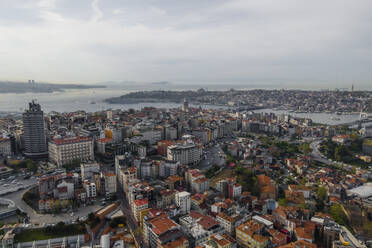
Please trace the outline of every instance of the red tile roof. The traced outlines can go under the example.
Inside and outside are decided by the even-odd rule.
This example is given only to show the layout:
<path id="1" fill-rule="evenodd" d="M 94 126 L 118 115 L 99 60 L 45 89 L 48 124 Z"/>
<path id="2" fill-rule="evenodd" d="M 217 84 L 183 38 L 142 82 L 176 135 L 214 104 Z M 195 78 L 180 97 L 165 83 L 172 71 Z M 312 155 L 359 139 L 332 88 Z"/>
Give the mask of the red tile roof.
<path id="1" fill-rule="evenodd" d="M 137 206 L 142 206 L 148 204 L 148 199 L 146 198 L 138 200 L 134 200 L 134 204 Z"/>
<path id="2" fill-rule="evenodd" d="M 69 138 L 61 139 L 52 139 L 52 143 L 53 142 L 57 145 L 61 145 L 75 143 L 90 141 L 91 141 L 91 138 L 87 137 L 80 136 L 78 137 Z"/>

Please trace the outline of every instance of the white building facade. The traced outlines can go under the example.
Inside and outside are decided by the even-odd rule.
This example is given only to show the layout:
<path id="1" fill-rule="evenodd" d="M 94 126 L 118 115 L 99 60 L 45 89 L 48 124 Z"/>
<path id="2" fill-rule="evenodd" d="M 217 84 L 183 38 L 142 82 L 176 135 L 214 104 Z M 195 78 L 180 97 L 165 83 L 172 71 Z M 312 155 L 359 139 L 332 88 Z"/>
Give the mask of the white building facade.
<path id="1" fill-rule="evenodd" d="M 49 153 L 49 160 L 55 163 L 58 167 L 64 165 L 76 160 L 83 161 L 94 161 L 94 153 L 93 140 L 88 137 L 74 137 L 72 138 L 56 139 L 52 139 L 49 143 L 48 147 Z"/>

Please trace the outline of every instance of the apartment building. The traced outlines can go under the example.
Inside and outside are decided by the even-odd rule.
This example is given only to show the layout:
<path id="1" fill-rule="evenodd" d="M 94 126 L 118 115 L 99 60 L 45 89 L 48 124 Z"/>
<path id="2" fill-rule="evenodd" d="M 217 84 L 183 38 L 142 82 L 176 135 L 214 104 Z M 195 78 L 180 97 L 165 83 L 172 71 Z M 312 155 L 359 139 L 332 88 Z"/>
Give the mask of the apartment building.
<path id="1" fill-rule="evenodd" d="M 187 141 L 187 142 L 180 144 L 173 145 L 168 147 L 167 154 L 168 161 L 169 160 L 176 161 L 182 163 L 180 164 L 189 165 L 195 165 L 199 163 L 201 159 L 202 153 L 202 149 L 200 145 L 196 144 L 191 141 Z"/>
<path id="2" fill-rule="evenodd" d="M 91 199 L 96 197 L 97 195 L 96 186 L 95 184 L 90 182 L 86 180 L 85 182 L 84 180 L 83 186 L 86 192 L 86 195 L 88 199 Z"/>
<path id="3" fill-rule="evenodd" d="M 141 211 L 142 211 L 148 208 L 148 199 L 145 198 L 143 199 L 134 200 L 132 206 L 132 211 L 134 216 L 138 223 L 140 220 L 140 215 Z"/>
<path id="4" fill-rule="evenodd" d="M 269 239 L 268 237 L 264 236 L 261 235 L 264 225 L 263 225 L 252 220 L 238 226 L 235 231 L 236 233 L 236 240 L 240 247 L 259 248 L 263 248 L 267 247 Z"/>
<path id="5" fill-rule="evenodd" d="M 114 173 L 110 172 L 104 172 L 103 174 L 105 185 L 105 194 L 107 195 L 111 195 L 116 194 L 117 190 L 117 184 L 116 175 Z"/>
<path id="6" fill-rule="evenodd" d="M 182 192 L 180 192 L 176 193 L 175 197 L 175 201 L 178 208 L 179 208 L 180 214 L 186 214 L 190 212 L 191 205 L 191 201 L 190 196 L 192 195 L 188 192 L 184 191 Z"/>

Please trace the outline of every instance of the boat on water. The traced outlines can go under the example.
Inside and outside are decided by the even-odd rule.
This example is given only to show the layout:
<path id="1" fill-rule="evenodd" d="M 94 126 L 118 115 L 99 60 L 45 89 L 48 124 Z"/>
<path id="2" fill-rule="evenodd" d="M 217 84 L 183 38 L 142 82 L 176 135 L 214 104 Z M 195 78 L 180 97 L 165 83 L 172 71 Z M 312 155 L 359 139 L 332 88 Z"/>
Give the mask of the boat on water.
<path id="1" fill-rule="evenodd" d="M 338 117 L 333 116 L 329 118 L 332 120 L 337 120 L 337 121 L 341 119 Z"/>
<path id="2" fill-rule="evenodd" d="M 96 104 L 96 102 L 95 101 L 91 101 L 90 104 Z"/>

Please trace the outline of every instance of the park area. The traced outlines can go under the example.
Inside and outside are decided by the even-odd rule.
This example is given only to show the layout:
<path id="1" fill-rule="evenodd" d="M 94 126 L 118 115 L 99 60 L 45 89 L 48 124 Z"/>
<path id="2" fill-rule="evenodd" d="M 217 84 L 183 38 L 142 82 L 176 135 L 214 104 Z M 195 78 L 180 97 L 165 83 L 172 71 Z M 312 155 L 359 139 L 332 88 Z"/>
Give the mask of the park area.
<path id="1" fill-rule="evenodd" d="M 34 229 L 27 229 L 23 230 L 15 235 L 15 243 L 24 242 L 28 242 L 36 240 L 44 240 L 63 237 L 84 234 L 86 231 L 83 223 L 79 224 L 75 224 L 67 225 L 60 221 L 57 225 Z"/>

